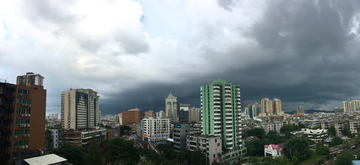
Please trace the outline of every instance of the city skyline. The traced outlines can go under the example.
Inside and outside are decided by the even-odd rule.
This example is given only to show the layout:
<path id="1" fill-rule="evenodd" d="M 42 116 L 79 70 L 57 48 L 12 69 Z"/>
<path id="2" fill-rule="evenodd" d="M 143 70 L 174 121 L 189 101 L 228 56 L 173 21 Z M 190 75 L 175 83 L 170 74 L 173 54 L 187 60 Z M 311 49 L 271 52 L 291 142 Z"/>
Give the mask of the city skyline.
<path id="1" fill-rule="evenodd" d="M 296 111 L 299 104 L 304 105 L 304 110 L 315 109 L 332 111 L 336 107 L 342 107 L 342 100 L 360 100 L 360 76 L 355 76 L 360 67 L 357 63 L 360 59 L 360 50 L 358 46 L 360 42 L 360 1 L 295 1 L 282 0 L 273 2 L 261 0 L 251 1 L 214 0 L 210 1 L 179 1 L 173 2 L 159 1 L 155 2 L 146 0 L 134 1 L 123 0 L 114 2 L 86 1 L 33 3 L 25 1 L 0 1 L 0 79 L 15 84 L 15 77 L 26 72 L 39 73 L 47 79 L 42 83 L 47 90 L 46 114 L 61 114 L 61 104 L 60 93 L 68 89 L 89 88 L 99 92 L 99 108 L 103 116 L 110 114 L 117 114 L 124 110 L 138 107 L 141 111 L 154 110 L 165 110 L 164 99 L 171 91 L 177 98 L 179 103 L 189 104 L 193 107 L 200 107 L 200 99 L 199 86 L 220 78 L 239 85 L 242 90 L 242 105 L 251 105 L 265 97 L 280 98 L 283 112 Z"/>

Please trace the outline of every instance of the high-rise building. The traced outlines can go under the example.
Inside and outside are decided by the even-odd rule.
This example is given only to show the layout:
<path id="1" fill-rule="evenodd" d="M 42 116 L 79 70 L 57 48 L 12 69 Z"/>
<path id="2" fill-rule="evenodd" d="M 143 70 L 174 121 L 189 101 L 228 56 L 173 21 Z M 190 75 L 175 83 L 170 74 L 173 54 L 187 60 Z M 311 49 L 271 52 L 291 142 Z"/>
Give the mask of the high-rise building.
<path id="1" fill-rule="evenodd" d="M 359 100 L 351 100 L 353 101 L 349 102 L 349 110 L 352 111 L 359 111 L 360 109 L 360 107 Z"/>
<path id="2" fill-rule="evenodd" d="M 249 103 L 247 107 L 245 107 L 245 113 L 247 116 L 248 114 L 250 118 L 253 118 L 253 114 L 251 105 Z"/>
<path id="3" fill-rule="evenodd" d="M 348 101 L 342 101 L 343 105 L 343 112 L 347 112 L 350 111 L 349 105 Z"/>
<path id="4" fill-rule="evenodd" d="M 256 103 L 252 105 L 252 116 L 254 117 L 258 117 L 260 113 L 261 108 L 259 104 L 256 102 L 254 102 Z"/>
<path id="5" fill-rule="evenodd" d="M 122 113 L 119 113 L 118 116 L 119 125 L 122 125 Z"/>
<path id="6" fill-rule="evenodd" d="M 72 129 L 76 130 L 86 128 L 92 128 L 97 125 L 100 121 L 99 101 L 99 97 L 101 97 L 97 95 L 97 92 L 91 89 L 70 89 L 70 90 L 62 92 L 61 97 L 61 122 L 62 128 L 67 129 Z"/>
<path id="7" fill-rule="evenodd" d="M 282 108 L 281 105 L 281 100 L 277 99 L 279 98 L 274 98 L 274 113 L 275 111 L 278 116 L 279 116 L 283 114 Z"/>
<path id="8" fill-rule="evenodd" d="M 35 78 L 30 77 L 24 80 L 19 81 L 19 78 L 24 76 L 18 76 L 17 85 L 6 83 L 0 83 L 0 164 L 9 164 L 14 163 L 15 160 L 27 158 L 35 156 L 39 149 L 44 151 L 45 147 L 45 130 L 46 102 L 46 91 L 42 85 L 44 77 L 38 74 L 36 74 Z"/>
<path id="9" fill-rule="evenodd" d="M 241 117 L 241 106 L 240 89 L 240 85 L 232 84 L 223 79 L 216 79 L 211 83 L 207 85 L 202 85 L 200 89 L 201 91 L 202 122 L 202 135 L 210 135 L 221 136 L 222 146 L 223 150 L 228 151 L 221 155 L 221 163 L 226 164 L 233 164 L 245 158 L 246 148 L 242 140 Z"/>
<path id="10" fill-rule="evenodd" d="M 166 99 L 165 97 L 165 109 L 166 117 L 168 120 L 169 118 L 171 122 L 176 122 L 178 121 L 177 108 L 178 107 L 177 102 L 177 97 L 174 96 L 170 93 Z"/>
<path id="11" fill-rule="evenodd" d="M 180 103 L 179 106 L 179 121 L 180 123 L 184 122 L 188 122 L 189 120 L 189 116 L 190 116 L 189 112 L 191 108 L 190 104 L 186 104 Z"/>
<path id="12" fill-rule="evenodd" d="M 262 112 L 260 116 L 264 117 L 265 116 L 277 115 L 280 116 L 284 114 L 282 110 L 281 104 L 281 100 L 277 98 L 274 98 L 274 100 L 270 100 L 268 97 L 266 97 L 261 100 L 261 106 Z"/>
<path id="13" fill-rule="evenodd" d="M 200 121 L 200 118 L 201 114 L 200 116 L 201 110 L 201 108 L 197 108 L 193 107 L 190 109 L 190 119 L 191 123 L 193 121 Z"/>
<path id="14" fill-rule="evenodd" d="M 139 123 L 140 121 L 140 109 L 138 108 L 136 108 L 134 109 L 122 111 L 122 125 L 125 125 Z"/>
<path id="15" fill-rule="evenodd" d="M 150 111 L 145 111 L 145 115 L 144 118 L 148 118 L 151 117 L 156 118 L 156 116 L 154 112 L 152 111 L 154 110 L 148 110 Z"/>
<path id="16" fill-rule="evenodd" d="M 270 98 L 266 97 L 262 99 L 261 102 L 261 113 L 267 113 L 266 106 L 267 108 L 266 103 L 269 99 Z"/>

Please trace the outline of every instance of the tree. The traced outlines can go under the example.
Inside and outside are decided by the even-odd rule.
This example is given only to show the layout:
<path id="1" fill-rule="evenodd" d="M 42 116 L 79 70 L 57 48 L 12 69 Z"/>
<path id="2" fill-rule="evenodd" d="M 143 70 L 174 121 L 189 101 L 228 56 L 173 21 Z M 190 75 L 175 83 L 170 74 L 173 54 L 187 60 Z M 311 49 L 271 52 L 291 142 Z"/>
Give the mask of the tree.
<path id="1" fill-rule="evenodd" d="M 179 159 L 182 161 L 187 161 L 191 159 L 191 151 L 190 151 L 186 149 L 182 151 L 179 153 Z"/>
<path id="2" fill-rule="evenodd" d="M 356 157 L 357 160 L 360 160 L 360 152 L 359 152 Z"/>
<path id="3" fill-rule="evenodd" d="M 327 133 L 332 136 L 335 136 L 335 127 L 331 126 L 333 127 L 328 128 Z"/>
<path id="4" fill-rule="evenodd" d="M 58 155 L 67 159 L 69 163 L 75 164 L 77 165 L 81 165 L 83 164 L 84 156 L 84 151 L 83 147 L 71 144 L 72 145 L 68 144 L 61 146 L 61 147 L 54 151 L 54 153 Z"/>
<path id="5" fill-rule="evenodd" d="M 294 155 L 299 160 L 297 161 L 302 161 L 306 159 L 311 156 L 311 154 L 309 148 L 309 143 L 306 138 L 302 136 L 303 137 L 296 137 L 292 138 L 286 143 L 285 148 L 285 153 L 288 158 L 292 158 Z"/>
<path id="6" fill-rule="evenodd" d="M 351 146 L 352 145 L 348 142 L 350 141 L 344 140 L 343 139 L 342 146 L 344 149 L 345 150 L 350 150 Z"/>
<path id="7" fill-rule="evenodd" d="M 125 126 L 120 126 L 119 130 L 120 128 L 120 133 L 121 135 L 125 135 L 125 131 L 128 135 L 129 133 L 132 128 L 130 126 L 124 125 Z"/>
<path id="8" fill-rule="evenodd" d="M 338 165 L 352 165 L 352 160 L 356 159 L 355 158 L 353 154 L 348 150 L 344 150 L 336 159 L 335 164 Z"/>
<path id="9" fill-rule="evenodd" d="M 97 144 L 92 144 L 90 149 L 86 152 L 85 153 L 84 160 L 84 164 L 89 165 L 96 165 L 103 164 L 102 160 L 102 155 L 99 143 L 95 143 Z"/>
<path id="10" fill-rule="evenodd" d="M 341 131 L 344 136 L 351 136 L 351 131 L 348 129 L 345 128 Z"/>
<path id="11" fill-rule="evenodd" d="M 249 162 L 252 163 L 256 163 L 260 161 L 257 157 L 250 157 Z"/>
<path id="12" fill-rule="evenodd" d="M 134 146 L 134 144 L 132 140 L 125 140 L 121 138 L 115 138 L 110 141 L 110 145 L 111 147 L 114 159 L 114 160 L 118 161 L 123 162 L 128 165 L 135 164 L 137 164 L 140 160 L 140 156 L 138 151 Z"/>
<path id="13" fill-rule="evenodd" d="M 256 136 L 261 139 L 265 138 L 265 136 L 266 134 L 264 129 L 260 128 L 256 128 L 248 130 L 247 129 L 247 134 L 248 138 L 250 136 Z"/>
<path id="14" fill-rule="evenodd" d="M 327 147 L 323 146 L 318 146 L 316 149 L 316 154 L 319 155 L 329 155 L 330 153 L 330 151 Z"/>
<path id="15" fill-rule="evenodd" d="M 298 159 L 294 156 L 292 159 L 292 163 L 293 165 L 297 165 L 298 163 Z"/>
<path id="16" fill-rule="evenodd" d="M 343 143 L 341 142 L 344 141 L 340 138 L 336 136 L 335 136 L 330 143 L 330 147 L 335 146 Z"/>

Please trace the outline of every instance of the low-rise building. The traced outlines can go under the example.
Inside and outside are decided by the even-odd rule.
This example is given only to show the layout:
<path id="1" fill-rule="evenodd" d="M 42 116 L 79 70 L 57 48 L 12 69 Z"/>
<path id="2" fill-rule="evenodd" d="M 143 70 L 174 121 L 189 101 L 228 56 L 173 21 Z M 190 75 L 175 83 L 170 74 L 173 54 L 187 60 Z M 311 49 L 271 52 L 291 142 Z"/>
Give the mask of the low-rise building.
<path id="1" fill-rule="evenodd" d="M 205 155 L 206 152 L 206 156 L 208 159 L 209 164 L 211 164 L 213 162 L 220 162 L 222 150 L 221 136 L 205 135 L 187 135 L 186 140 L 186 148 L 191 151 L 201 150 Z"/>
<path id="2" fill-rule="evenodd" d="M 360 120 L 353 120 L 349 121 L 349 128 L 352 134 L 356 134 L 358 131 L 360 124 Z"/>
<path id="3" fill-rule="evenodd" d="M 348 129 L 349 131 L 349 122 L 347 121 L 339 121 L 341 122 L 337 122 L 334 124 L 335 130 L 336 135 L 338 136 L 342 135 L 342 130 L 344 129 Z"/>
<path id="4" fill-rule="evenodd" d="M 65 145 L 66 144 L 72 144 L 76 145 L 81 146 L 81 132 L 79 131 L 75 131 L 71 129 L 69 130 L 64 130 Z"/>
<path id="5" fill-rule="evenodd" d="M 279 156 L 284 156 L 284 153 L 283 148 L 278 145 L 272 144 L 268 144 L 270 145 L 264 145 L 264 157 L 268 156 L 272 156 L 273 158 Z"/>
<path id="6" fill-rule="evenodd" d="M 302 128 L 301 131 L 299 131 L 293 132 L 294 135 L 301 134 L 307 138 L 309 138 L 307 139 L 316 143 L 321 142 L 322 142 L 328 137 L 327 130 L 325 129 L 318 129 L 314 130 L 310 129 Z"/>
<path id="7" fill-rule="evenodd" d="M 62 145 L 64 142 L 64 131 L 61 129 L 47 129 L 45 132 L 45 150 L 47 150 L 51 148 L 55 149 Z"/>
<path id="8" fill-rule="evenodd" d="M 120 130 L 118 129 L 106 129 L 106 139 L 110 140 L 117 137 L 120 137 Z"/>

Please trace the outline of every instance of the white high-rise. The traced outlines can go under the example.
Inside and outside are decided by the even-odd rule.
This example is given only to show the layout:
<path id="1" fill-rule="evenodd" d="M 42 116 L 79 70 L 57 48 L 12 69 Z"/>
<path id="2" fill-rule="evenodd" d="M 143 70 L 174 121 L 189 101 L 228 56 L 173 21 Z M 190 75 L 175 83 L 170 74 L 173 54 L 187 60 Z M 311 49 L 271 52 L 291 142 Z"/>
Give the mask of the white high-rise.
<path id="1" fill-rule="evenodd" d="M 91 128 L 97 125 L 100 121 L 99 101 L 99 97 L 96 92 L 91 89 L 69 89 L 71 90 L 65 91 L 61 94 L 61 122 L 62 128 L 67 129 L 73 129 L 75 130 L 85 128 Z"/>

